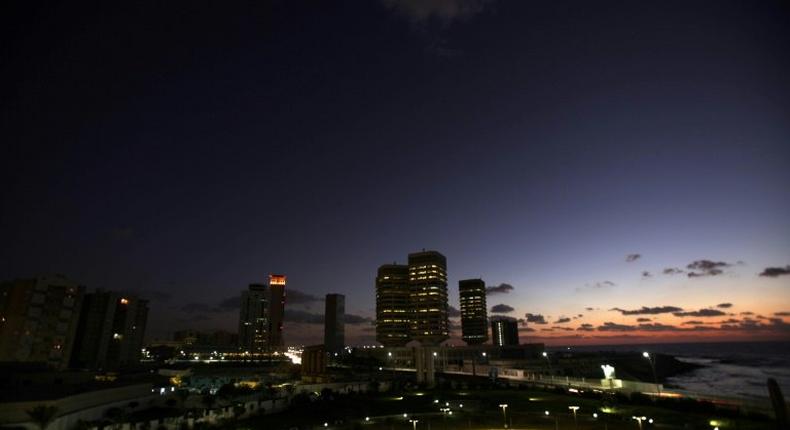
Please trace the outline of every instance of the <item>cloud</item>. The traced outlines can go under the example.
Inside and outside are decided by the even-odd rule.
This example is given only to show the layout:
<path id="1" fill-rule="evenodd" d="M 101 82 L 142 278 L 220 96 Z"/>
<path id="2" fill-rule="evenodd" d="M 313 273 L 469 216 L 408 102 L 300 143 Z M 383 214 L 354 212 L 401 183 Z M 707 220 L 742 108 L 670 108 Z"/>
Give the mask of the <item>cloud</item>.
<path id="1" fill-rule="evenodd" d="M 574 331 L 574 329 L 570 327 L 557 326 L 553 326 L 552 329 L 566 331 Z"/>
<path id="2" fill-rule="evenodd" d="M 681 324 L 683 325 L 698 325 L 705 324 L 705 322 L 697 320 L 694 320 L 690 321 L 686 321 Z"/>
<path id="3" fill-rule="evenodd" d="M 571 321 L 571 318 L 564 317 L 560 317 L 557 321 L 554 322 L 554 324 L 562 324 L 567 323 Z"/>
<path id="4" fill-rule="evenodd" d="M 533 332 L 537 331 L 533 328 L 527 327 L 523 327 L 519 328 L 519 331 L 529 332 Z"/>
<path id="5" fill-rule="evenodd" d="M 448 305 L 448 317 L 452 318 L 456 318 L 461 316 L 461 311 L 454 307 L 455 306 Z"/>
<path id="6" fill-rule="evenodd" d="M 414 22 L 424 22 L 433 18 L 445 23 L 457 20 L 461 20 L 469 18 L 481 12 L 490 1 L 488 0 L 380 0 L 387 8 L 392 10 L 407 17 Z"/>
<path id="7" fill-rule="evenodd" d="M 718 308 L 723 308 L 721 309 L 730 308 L 734 305 L 731 303 L 721 303 L 715 306 Z"/>
<path id="8" fill-rule="evenodd" d="M 789 317 L 790 315 L 790 311 L 784 311 L 780 312 L 776 312 L 773 314 L 774 316 L 783 317 Z"/>
<path id="9" fill-rule="evenodd" d="M 591 324 L 587 323 L 583 323 L 575 330 L 580 331 L 594 331 L 594 326 Z"/>
<path id="10" fill-rule="evenodd" d="M 172 294 L 164 291 L 154 290 L 144 290 L 134 291 L 134 290 L 129 293 L 136 295 L 141 298 L 149 300 L 153 302 L 169 302 L 172 298 Z"/>
<path id="11" fill-rule="evenodd" d="M 291 309 L 285 308 L 284 321 L 293 323 L 316 324 L 324 324 L 324 315 L 312 313 L 304 310 L 296 309 Z M 351 325 L 368 324 L 372 322 L 372 319 L 367 317 L 351 314 L 345 314 L 344 318 L 344 322 Z"/>
<path id="12" fill-rule="evenodd" d="M 547 322 L 542 314 L 538 314 L 526 313 L 525 316 L 527 323 L 542 324 L 540 325 L 547 324 L 549 323 Z"/>
<path id="13" fill-rule="evenodd" d="M 115 240 L 122 241 L 127 241 L 132 239 L 135 237 L 136 233 L 135 229 L 127 226 L 128 227 L 120 227 L 112 229 L 110 233 L 111 237 Z"/>
<path id="14" fill-rule="evenodd" d="M 598 282 L 592 285 L 593 288 L 600 288 L 611 287 L 616 285 L 615 283 L 611 281 L 605 280 L 606 281 Z"/>
<path id="15" fill-rule="evenodd" d="M 586 307 L 585 310 L 588 311 L 593 311 L 596 309 L 591 307 Z"/>
<path id="16" fill-rule="evenodd" d="M 233 310 L 239 310 L 241 303 L 241 296 L 233 296 L 220 301 L 217 307 L 219 309 L 228 311 Z"/>
<path id="17" fill-rule="evenodd" d="M 308 293 L 305 293 L 295 289 L 288 289 L 286 297 L 286 303 L 291 305 L 304 304 L 308 304 L 316 302 L 320 302 L 325 300 L 324 298 L 318 297 Z"/>
<path id="18" fill-rule="evenodd" d="M 496 294 L 506 294 L 511 292 L 515 288 L 511 285 L 506 283 L 502 283 L 497 286 L 487 287 L 486 292 L 487 295 Z"/>
<path id="19" fill-rule="evenodd" d="M 681 269 L 677 268 L 666 268 L 664 269 L 663 269 L 662 273 L 666 275 L 672 275 L 685 273 L 685 271 Z"/>
<path id="20" fill-rule="evenodd" d="M 652 276 L 652 274 L 648 271 L 643 271 L 642 274 L 642 278 L 651 278 Z"/>
<path id="21" fill-rule="evenodd" d="M 641 258 L 641 254 L 635 253 L 633 254 L 628 254 L 625 259 L 626 262 L 633 262 Z"/>
<path id="22" fill-rule="evenodd" d="M 624 315 L 654 315 L 666 313 L 670 313 L 683 311 L 683 309 L 678 307 L 673 306 L 669 306 L 647 307 L 644 306 L 639 309 L 632 310 L 628 310 L 619 308 L 613 308 L 609 311 L 617 311 Z"/>
<path id="23" fill-rule="evenodd" d="M 648 322 L 652 321 L 651 318 L 639 317 L 641 318 L 637 318 L 636 322 Z"/>
<path id="24" fill-rule="evenodd" d="M 284 321 L 289 322 L 295 323 L 318 324 L 323 324 L 324 320 L 324 316 L 303 310 L 295 309 L 290 309 L 286 307 L 284 315 Z"/>
<path id="25" fill-rule="evenodd" d="M 498 305 L 494 305 L 491 309 L 491 313 L 509 313 L 515 310 L 514 308 L 508 305 L 504 304 L 496 304 Z"/>
<path id="26" fill-rule="evenodd" d="M 676 331 L 680 329 L 671 325 L 667 325 L 660 323 L 647 323 L 645 324 L 639 324 L 638 329 L 645 331 Z"/>
<path id="27" fill-rule="evenodd" d="M 191 302 L 185 304 L 178 309 L 183 312 L 188 314 L 209 313 L 215 313 L 220 311 L 217 307 L 203 303 Z"/>
<path id="28" fill-rule="evenodd" d="M 354 325 L 368 323 L 372 322 L 371 318 L 366 317 L 353 314 L 344 314 L 344 322 L 347 324 Z"/>
<path id="29" fill-rule="evenodd" d="M 790 275 L 790 265 L 783 267 L 768 267 L 763 270 L 758 276 L 765 277 L 769 277 L 774 278 L 786 275 Z"/>
<path id="30" fill-rule="evenodd" d="M 496 315 L 489 317 L 489 321 L 498 321 L 502 320 L 513 321 L 519 321 L 515 318 L 510 316 L 502 315 Z"/>
<path id="31" fill-rule="evenodd" d="M 696 260 L 685 267 L 690 270 L 687 275 L 689 278 L 711 276 L 716 276 L 723 273 L 723 268 L 729 267 L 732 265 L 723 261 L 716 262 L 709 260 Z"/>
<path id="32" fill-rule="evenodd" d="M 691 311 L 673 312 L 673 315 L 677 317 L 709 317 L 722 316 L 726 315 L 726 313 L 716 309 L 702 309 L 695 311 Z"/>
<path id="33" fill-rule="evenodd" d="M 740 312 L 740 315 L 754 315 L 754 312 L 748 311 L 743 311 L 745 312 Z"/>
<path id="34" fill-rule="evenodd" d="M 619 324 L 612 322 L 604 322 L 604 324 L 598 327 L 598 331 L 616 331 L 620 332 L 629 331 L 635 331 L 636 327 L 631 325 L 627 325 Z"/>

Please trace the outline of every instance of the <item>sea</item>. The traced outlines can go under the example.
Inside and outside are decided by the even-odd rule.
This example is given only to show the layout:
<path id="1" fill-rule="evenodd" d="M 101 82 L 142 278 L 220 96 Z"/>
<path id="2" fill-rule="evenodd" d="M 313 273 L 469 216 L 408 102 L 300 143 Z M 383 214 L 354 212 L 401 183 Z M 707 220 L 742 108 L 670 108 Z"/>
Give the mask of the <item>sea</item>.
<path id="1" fill-rule="evenodd" d="M 766 383 L 768 378 L 775 378 L 786 400 L 790 399 L 790 341 L 785 342 L 734 342 L 700 343 L 669 343 L 624 345 L 572 346 L 571 350 L 584 351 L 649 351 L 673 356 L 679 360 L 704 366 L 696 370 L 668 378 L 664 385 L 697 393 L 717 396 L 721 395 L 758 400 L 767 400 L 769 396 Z"/>

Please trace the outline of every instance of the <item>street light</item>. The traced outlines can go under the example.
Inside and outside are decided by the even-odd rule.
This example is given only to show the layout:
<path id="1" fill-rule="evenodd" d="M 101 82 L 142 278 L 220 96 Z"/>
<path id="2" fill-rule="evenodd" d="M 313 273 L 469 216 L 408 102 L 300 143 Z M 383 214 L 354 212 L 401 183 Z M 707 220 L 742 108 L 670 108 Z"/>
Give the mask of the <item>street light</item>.
<path id="1" fill-rule="evenodd" d="M 419 421 L 420 420 L 413 419 L 415 420 L 409 420 L 409 422 L 413 424 L 413 430 L 416 430 L 416 426 Z"/>
<path id="2" fill-rule="evenodd" d="M 543 351 L 542 355 L 547 361 L 550 370 L 550 374 L 552 381 L 553 379 L 553 369 L 551 363 L 550 358 L 547 352 Z"/>
<path id="3" fill-rule="evenodd" d="M 504 428 L 508 428 L 506 412 L 506 408 L 508 407 L 508 404 L 499 404 L 499 407 L 502 408 L 504 424 Z"/>
<path id="4" fill-rule="evenodd" d="M 661 396 L 660 387 L 658 383 L 657 376 L 655 368 L 655 357 L 652 356 L 646 351 L 642 353 L 643 357 L 647 359 L 651 366 L 652 371 L 657 392 L 659 399 Z"/>
<path id="5" fill-rule="evenodd" d="M 568 408 L 573 412 L 575 428 L 578 428 L 577 417 L 577 410 L 581 408 L 578 406 L 569 406 Z"/>
<path id="6" fill-rule="evenodd" d="M 639 428 L 641 430 L 642 428 L 642 422 L 647 419 L 646 418 L 645 416 L 638 417 L 636 416 L 632 416 L 632 419 L 636 420 L 638 422 Z"/>

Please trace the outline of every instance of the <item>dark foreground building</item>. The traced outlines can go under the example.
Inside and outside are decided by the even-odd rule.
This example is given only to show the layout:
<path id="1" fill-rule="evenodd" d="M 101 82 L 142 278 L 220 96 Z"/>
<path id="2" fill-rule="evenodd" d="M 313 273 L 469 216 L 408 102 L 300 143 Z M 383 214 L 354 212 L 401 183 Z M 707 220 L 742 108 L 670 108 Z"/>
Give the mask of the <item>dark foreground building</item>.
<path id="1" fill-rule="evenodd" d="M 492 340 L 495 346 L 512 346 L 519 345 L 518 324 L 516 320 L 504 319 L 499 319 L 491 321 Z"/>
<path id="2" fill-rule="evenodd" d="M 3 282 L 0 286 L 0 362 L 43 363 L 52 368 L 63 369 L 68 367 L 77 328 L 83 296 L 85 288 L 61 275 L 53 275 Z"/>
<path id="3" fill-rule="evenodd" d="M 344 323 L 345 317 L 345 296 L 340 294 L 327 294 L 325 301 L 325 311 L 324 344 L 327 353 L 337 353 L 342 351 L 345 345 L 345 327 Z"/>
<path id="4" fill-rule="evenodd" d="M 148 313 L 147 301 L 134 296 L 100 290 L 84 296 L 71 362 L 71 367 L 78 368 L 112 370 L 132 366 L 139 363 Z"/>

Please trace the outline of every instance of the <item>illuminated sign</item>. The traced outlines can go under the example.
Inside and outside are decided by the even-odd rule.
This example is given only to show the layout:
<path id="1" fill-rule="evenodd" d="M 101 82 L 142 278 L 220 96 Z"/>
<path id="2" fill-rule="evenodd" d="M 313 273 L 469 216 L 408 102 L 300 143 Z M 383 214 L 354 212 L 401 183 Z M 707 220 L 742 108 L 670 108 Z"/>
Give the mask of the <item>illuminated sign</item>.
<path id="1" fill-rule="evenodd" d="M 272 285 L 286 285 L 286 275 L 269 274 L 269 284 Z"/>

